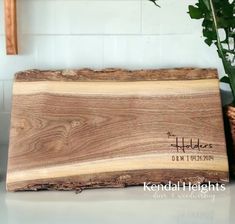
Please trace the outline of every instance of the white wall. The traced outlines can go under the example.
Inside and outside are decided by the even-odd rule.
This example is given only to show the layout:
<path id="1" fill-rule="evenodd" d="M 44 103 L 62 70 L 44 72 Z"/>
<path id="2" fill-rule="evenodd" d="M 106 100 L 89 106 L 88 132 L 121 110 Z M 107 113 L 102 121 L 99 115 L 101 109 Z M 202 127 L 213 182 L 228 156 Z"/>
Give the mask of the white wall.
<path id="1" fill-rule="evenodd" d="M 77 68 L 88 67 L 98 69 L 109 67 L 119 67 L 131 69 L 150 68 L 163 68 L 187 66 L 206 67 L 215 67 L 221 70 L 221 63 L 214 48 L 210 48 L 205 45 L 201 36 L 201 21 L 190 20 L 187 10 L 188 4 L 194 3 L 194 0 L 159 0 L 161 10 L 147 0 L 18 0 L 19 51 L 21 55 L 15 56 L 6 56 L 5 51 L 4 23 L 3 12 L 3 0 L 0 0 L 0 143 L 7 143 L 11 103 L 11 91 L 13 74 L 20 70 L 36 68 L 40 69 Z"/>

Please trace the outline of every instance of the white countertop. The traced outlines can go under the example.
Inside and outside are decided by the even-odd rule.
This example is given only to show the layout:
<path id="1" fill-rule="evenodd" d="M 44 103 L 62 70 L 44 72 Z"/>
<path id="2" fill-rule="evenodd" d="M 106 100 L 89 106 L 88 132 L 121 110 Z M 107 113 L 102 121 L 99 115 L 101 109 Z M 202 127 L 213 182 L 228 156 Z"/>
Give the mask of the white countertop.
<path id="1" fill-rule="evenodd" d="M 19 223 L 26 224 L 30 223 L 35 224 L 53 223 L 56 224 L 64 223 L 68 224 L 77 223 L 81 224 L 92 223 L 96 224 L 101 223 L 103 224 L 108 223 L 116 224 L 125 223 L 148 223 L 152 222 L 157 223 L 171 224 L 176 223 L 194 224 L 198 223 L 202 224 L 219 223 L 224 224 L 231 223 L 235 223 L 235 182 L 226 186 L 226 191 L 222 192 L 211 192 L 204 194 L 199 192 L 193 193 L 180 191 L 178 192 L 159 192 L 155 194 L 152 192 L 144 192 L 142 187 L 132 187 L 121 189 L 108 189 L 86 190 L 79 194 L 72 192 L 50 192 L 46 191 L 36 192 L 27 192 L 9 193 L 5 191 L 5 178 L 7 146 L 0 146 L 0 224 L 7 224 Z"/>

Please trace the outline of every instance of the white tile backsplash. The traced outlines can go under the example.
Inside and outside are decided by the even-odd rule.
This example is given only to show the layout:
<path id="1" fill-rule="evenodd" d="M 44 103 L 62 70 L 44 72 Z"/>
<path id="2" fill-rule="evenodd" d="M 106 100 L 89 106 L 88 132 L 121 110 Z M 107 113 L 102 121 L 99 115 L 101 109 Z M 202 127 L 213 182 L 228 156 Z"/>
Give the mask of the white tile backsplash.
<path id="1" fill-rule="evenodd" d="M 206 45 L 200 35 L 196 34 L 191 34 L 189 35 L 176 35 L 173 39 L 171 35 L 161 36 L 161 41 L 159 44 L 161 51 L 161 67 L 185 67 L 183 66 L 190 67 L 203 67 L 208 68 L 213 67 L 217 67 L 223 66 L 218 56 L 215 48 L 211 48 Z"/>
<path id="2" fill-rule="evenodd" d="M 28 34 L 101 34 L 110 34 L 114 33 L 123 34 L 128 34 L 133 33 L 138 34 L 140 31 L 141 23 L 141 8 L 140 1 L 128 1 L 130 0 L 122 1 L 117 0 L 105 1 L 107 0 L 93 1 L 82 0 L 78 1 L 71 0 L 59 1 L 48 1 L 38 0 L 36 1 L 23 1 L 19 8 L 20 24 L 20 32 Z M 42 16 L 42 13 L 47 16 Z"/>
<path id="3" fill-rule="evenodd" d="M 104 37 L 104 67 L 122 67 L 130 69 L 153 68 L 192 67 L 207 67 L 205 68 L 216 67 L 222 70 L 222 64 L 217 55 L 216 49 L 211 47 L 211 48 L 204 44 L 203 40 L 199 34 L 186 34 L 184 35 L 161 35 L 151 35 L 129 36 L 112 36 Z"/>
<path id="4" fill-rule="evenodd" d="M 139 69 L 143 63 L 143 58 L 144 40 L 145 38 L 141 36 L 107 36 L 105 37 L 104 38 L 104 67 L 118 67 L 130 69 Z"/>
<path id="5" fill-rule="evenodd" d="M 13 80 L 4 80 L 3 83 L 3 106 L 4 106 L 3 108 L 4 112 L 10 112 L 11 110 L 11 106 L 12 92 Z"/>
<path id="6" fill-rule="evenodd" d="M 11 114 L 7 113 L 0 112 L 0 144 L 7 144 L 8 142 L 9 131 L 10 119 L 10 115 Z"/>
<path id="7" fill-rule="evenodd" d="M 20 53 L 21 54 L 17 55 L 6 56 L 5 45 L 5 38 L 2 36 L 0 36 L 0 80 L 6 80 L 13 79 L 15 73 L 21 70 L 31 69 L 35 68 L 36 64 L 36 46 L 34 42 L 32 41 L 32 37 L 30 36 L 24 35 L 26 36 L 19 35 L 19 49 Z"/>
<path id="8" fill-rule="evenodd" d="M 3 83 L 4 82 L 0 81 L 0 114 L 3 110 L 4 111 L 3 97 L 3 90 L 4 92 L 3 87 Z"/>
<path id="9" fill-rule="evenodd" d="M 199 30 L 200 25 L 201 21 L 192 20 L 187 12 L 188 12 L 188 6 L 196 1 L 194 0 L 181 1 L 173 0 L 168 0 L 158 1 L 162 8 L 153 7 L 152 2 L 146 0 L 142 0 L 142 32 L 145 34 L 187 34 L 192 33 Z"/>
<path id="10" fill-rule="evenodd" d="M 36 60 L 37 62 L 35 68 L 42 69 L 55 69 L 78 68 L 90 67 L 93 68 L 101 68 L 103 64 L 103 36 L 70 36 L 64 35 L 66 36 L 40 36 L 32 37 L 31 40 L 36 46 Z"/>

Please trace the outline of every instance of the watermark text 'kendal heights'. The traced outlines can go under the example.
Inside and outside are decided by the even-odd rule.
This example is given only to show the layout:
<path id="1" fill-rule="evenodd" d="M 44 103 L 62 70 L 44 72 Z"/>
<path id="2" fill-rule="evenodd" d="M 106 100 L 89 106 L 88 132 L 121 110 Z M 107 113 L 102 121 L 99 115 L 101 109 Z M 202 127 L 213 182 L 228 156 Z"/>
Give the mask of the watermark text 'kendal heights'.
<path id="1" fill-rule="evenodd" d="M 206 184 L 202 184 L 198 182 L 199 183 L 194 184 L 192 183 L 178 182 L 175 184 L 170 181 L 166 184 L 153 184 L 149 182 L 144 182 L 143 188 L 145 192 L 146 191 L 154 192 L 161 191 L 180 191 L 199 192 L 203 193 L 212 192 L 225 191 L 226 189 L 226 188 L 225 184 L 213 183 L 209 182 Z"/>

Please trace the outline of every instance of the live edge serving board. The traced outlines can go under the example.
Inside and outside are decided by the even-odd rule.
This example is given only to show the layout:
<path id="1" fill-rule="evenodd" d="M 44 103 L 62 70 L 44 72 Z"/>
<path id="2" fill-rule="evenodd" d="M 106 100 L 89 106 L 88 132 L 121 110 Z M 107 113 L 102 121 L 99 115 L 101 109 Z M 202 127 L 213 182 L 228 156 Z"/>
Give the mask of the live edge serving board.
<path id="1" fill-rule="evenodd" d="M 7 179 L 7 189 L 11 191 L 47 189 L 52 190 L 78 190 L 87 188 L 110 187 L 120 187 L 132 185 L 141 185 L 145 182 L 158 183 L 186 183 L 228 182 L 228 166 L 225 143 L 218 81 L 216 69 L 186 69 L 130 71 L 109 69 L 100 71 L 86 70 L 58 71 L 42 71 L 34 70 L 16 73 L 13 91 L 13 100 L 11 124 Z"/>

